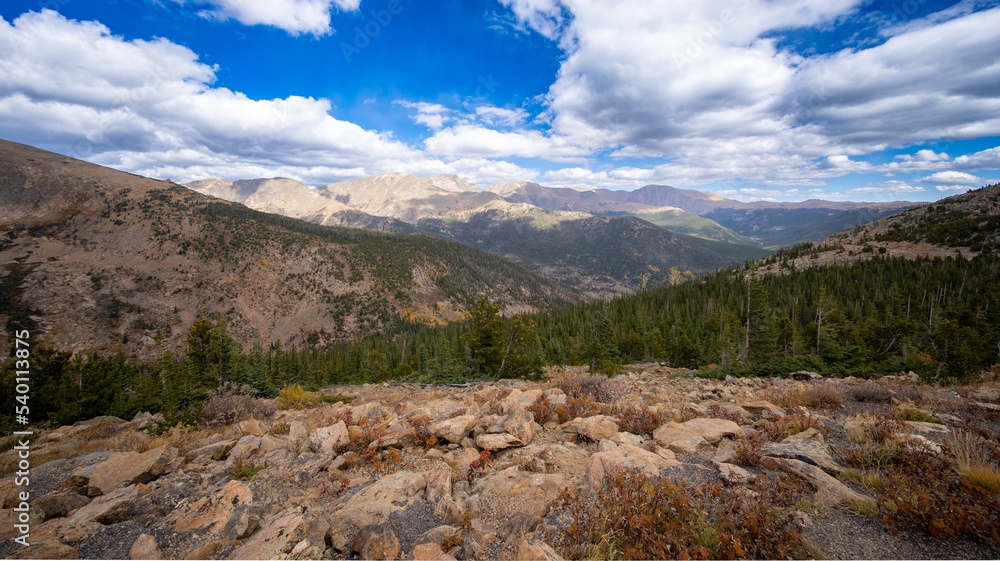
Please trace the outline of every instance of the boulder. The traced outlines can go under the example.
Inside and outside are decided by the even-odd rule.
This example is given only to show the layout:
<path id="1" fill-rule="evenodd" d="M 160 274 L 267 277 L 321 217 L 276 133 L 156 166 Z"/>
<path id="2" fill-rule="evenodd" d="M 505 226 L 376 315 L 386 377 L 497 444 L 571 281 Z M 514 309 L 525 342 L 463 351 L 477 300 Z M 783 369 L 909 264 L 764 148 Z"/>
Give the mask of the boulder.
<path id="1" fill-rule="evenodd" d="M 805 439 L 785 439 L 781 443 L 767 444 L 762 449 L 762 454 L 769 456 L 793 459 L 818 467 L 831 474 L 839 474 L 844 470 L 830 455 L 826 445 L 815 440 Z"/>
<path id="2" fill-rule="evenodd" d="M 293 421 L 290 425 L 288 439 L 288 444 L 290 451 L 297 455 L 302 453 L 308 448 L 308 432 L 306 424 L 300 421 Z"/>
<path id="3" fill-rule="evenodd" d="M 445 496 L 451 496 L 452 492 L 452 470 L 446 463 L 437 461 L 433 469 L 424 472 L 426 483 L 426 493 L 425 497 L 427 501 L 436 502 L 441 498 Z"/>
<path id="4" fill-rule="evenodd" d="M 340 421 L 334 425 L 315 429 L 309 439 L 309 447 L 312 452 L 324 454 L 332 454 L 337 448 L 350 444 L 351 440 L 346 423 L 344 421 Z"/>
<path id="5" fill-rule="evenodd" d="M 229 452 L 225 464 L 227 470 L 235 462 L 237 458 L 249 458 L 256 454 L 260 448 L 262 441 L 260 437 L 252 436 L 241 437 Z"/>
<path id="6" fill-rule="evenodd" d="M 461 415 L 432 424 L 430 428 L 430 433 L 451 443 L 460 443 L 469 433 L 469 431 L 476 418 L 472 415 Z"/>
<path id="7" fill-rule="evenodd" d="M 477 437 L 476 442 L 477 446 L 489 450 L 497 450 L 513 446 L 523 446 L 529 444 L 534 437 L 535 429 L 535 423 L 532 415 L 523 409 L 512 409 L 509 413 L 486 428 L 486 433 Z"/>
<path id="8" fill-rule="evenodd" d="M 566 432 L 576 434 L 585 438 L 590 441 L 595 442 L 605 439 L 609 439 L 619 432 L 619 424 L 614 418 L 603 415 L 594 416 L 583 418 L 578 417 L 568 422 L 563 424 L 560 428 Z"/>
<path id="9" fill-rule="evenodd" d="M 527 513 L 543 517 L 547 515 L 562 491 L 573 489 L 573 485 L 565 475 L 561 474 L 544 475 L 522 471 L 519 467 L 513 466 L 488 476 L 480 483 L 477 479 L 477 486 L 485 490 L 482 496 L 489 496 L 482 501 L 488 501 L 496 515 L 508 520 Z"/>
<path id="10" fill-rule="evenodd" d="M 524 409 L 535 403 L 542 395 L 542 390 L 540 389 L 525 391 L 521 391 L 517 389 L 513 389 L 506 397 L 501 400 L 501 408 L 502 412 L 507 413 L 512 409 L 520 408 Z"/>
<path id="11" fill-rule="evenodd" d="M 11 559 L 79 559 L 80 555 L 78 549 L 55 540 L 35 541 L 33 539 L 28 547 L 19 547 L 8 557 Z"/>
<path id="12" fill-rule="evenodd" d="M 129 559 L 136 560 L 159 560 L 163 558 L 162 554 L 154 537 L 148 534 L 141 534 L 132 545 L 129 552 Z"/>
<path id="13" fill-rule="evenodd" d="M 388 519 L 389 515 L 416 501 L 424 498 L 427 484 L 425 476 L 421 473 L 402 471 L 384 477 L 351 497 L 332 519 L 327 538 L 335 549 L 342 552 L 349 546 L 351 533 L 355 530 L 384 522 Z"/>
<path id="14" fill-rule="evenodd" d="M 736 484 L 746 484 L 751 478 L 751 474 L 743 468 L 729 463 L 720 463 L 717 467 L 722 477 L 727 483 Z"/>
<path id="15" fill-rule="evenodd" d="M 185 461 L 190 462 L 201 456 L 207 456 L 215 460 L 220 460 L 224 459 L 236 444 L 238 440 L 228 440 L 211 443 L 194 449 L 185 454 Z"/>
<path id="16" fill-rule="evenodd" d="M 292 507 L 280 513 L 276 519 L 268 523 L 259 531 L 245 541 L 227 557 L 231 559 L 275 559 L 284 551 L 288 551 L 292 544 L 296 544 L 301 541 L 305 524 L 301 509 L 297 507 Z"/>
<path id="17" fill-rule="evenodd" d="M 424 544 L 415 545 L 409 558 L 415 561 L 450 561 L 455 559 L 446 554 L 438 543 L 424 543 Z"/>
<path id="18" fill-rule="evenodd" d="M 518 546 L 516 561 L 564 561 L 564 558 L 557 553 L 550 545 L 537 541 L 522 540 Z"/>
<path id="19" fill-rule="evenodd" d="M 212 533 L 221 534 L 237 509 L 242 505 L 252 505 L 254 493 L 242 482 L 235 480 L 230 480 L 223 489 L 211 496 L 204 497 L 190 504 L 189 508 L 176 510 L 167 521 L 173 524 L 173 529 L 178 532 L 201 532 L 207 530 Z"/>
<path id="20" fill-rule="evenodd" d="M 129 452 L 111 454 L 109 458 L 94 469 L 89 481 L 89 486 L 99 494 L 106 494 L 125 486 L 152 481 L 167 472 L 176 458 L 178 453 L 177 449 L 171 447 L 163 446 L 143 453 Z"/>
<path id="21" fill-rule="evenodd" d="M 743 436 L 745 433 L 744 429 L 737 424 L 731 421 L 721 419 L 709 418 L 696 418 L 680 424 L 695 434 L 704 438 L 708 443 L 713 444 L 725 437 L 730 437 Z"/>
<path id="22" fill-rule="evenodd" d="M 671 457 L 673 453 L 665 449 L 660 449 L 667 457 L 662 456 L 628 444 L 620 444 L 612 451 L 595 453 L 592 457 L 588 470 L 588 479 L 593 489 L 599 489 L 608 473 L 615 469 L 630 469 L 637 470 L 652 476 L 659 476 L 662 470 L 681 465 L 676 459 Z"/>
<path id="23" fill-rule="evenodd" d="M 44 495 L 35 500 L 31 506 L 41 511 L 41 521 L 68 516 L 71 512 L 88 504 L 90 499 L 71 490 L 62 490 Z"/>
<path id="24" fill-rule="evenodd" d="M 808 481 L 817 491 L 815 498 L 819 503 L 829 506 L 835 506 L 847 501 L 874 504 L 874 500 L 851 490 L 842 483 L 819 468 L 794 459 L 780 458 L 765 455 L 761 460 L 761 465 L 767 469 L 776 470 L 782 470 L 799 476 Z"/>
<path id="25" fill-rule="evenodd" d="M 249 419 L 240 422 L 238 426 L 243 436 L 249 435 L 258 437 L 263 436 L 263 431 L 259 423 L 254 419 Z"/>
<path id="26" fill-rule="evenodd" d="M 682 424 L 670 421 L 655 429 L 653 433 L 653 438 L 665 446 L 669 446 L 673 442 L 698 436 L 695 432 L 682 425 Z"/>
<path id="27" fill-rule="evenodd" d="M 372 442 L 369 447 L 374 449 L 395 448 L 402 448 L 407 444 L 413 442 L 416 432 L 415 427 L 406 429 L 387 432 L 377 439 Z"/>
<path id="28" fill-rule="evenodd" d="M 773 414 L 784 415 L 784 410 L 780 407 L 775 405 L 767 401 L 761 400 L 751 402 L 742 404 L 743 409 L 753 414 L 760 415 L 768 412 Z"/>
<path id="29" fill-rule="evenodd" d="M 362 559 L 371 560 L 394 560 L 398 558 L 401 548 L 400 541 L 391 527 L 387 523 L 366 527 L 358 533 L 353 542 L 352 551 L 359 553 Z"/>
<path id="30" fill-rule="evenodd" d="M 696 453 L 698 448 L 702 446 L 709 446 L 708 442 L 701 436 L 693 436 L 688 438 L 683 439 L 672 442 L 667 446 L 668 449 L 676 453 L 692 454 Z"/>

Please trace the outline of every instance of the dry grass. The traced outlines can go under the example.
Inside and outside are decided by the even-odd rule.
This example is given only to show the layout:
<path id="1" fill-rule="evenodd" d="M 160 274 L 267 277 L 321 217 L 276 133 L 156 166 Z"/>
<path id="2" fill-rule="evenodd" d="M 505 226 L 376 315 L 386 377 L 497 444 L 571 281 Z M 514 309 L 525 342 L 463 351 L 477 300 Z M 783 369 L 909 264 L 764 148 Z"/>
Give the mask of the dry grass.
<path id="1" fill-rule="evenodd" d="M 845 398 L 845 391 L 839 384 L 828 382 L 809 384 L 798 384 L 772 389 L 761 393 L 761 398 L 779 406 L 787 408 L 800 406 L 817 409 L 829 409 L 841 407 Z"/>
<path id="2" fill-rule="evenodd" d="M 898 420 L 884 415 L 855 415 L 846 422 L 848 440 L 863 444 L 882 443 L 893 439 L 896 434 L 905 434 L 912 431 L 905 424 Z"/>
<path id="3" fill-rule="evenodd" d="M 946 436 L 945 443 L 954 457 L 957 471 L 966 480 L 993 493 L 1000 493 L 1000 466 L 991 457 L 995 444 L 979 436 L 966 431 L 957 431 Z"/>

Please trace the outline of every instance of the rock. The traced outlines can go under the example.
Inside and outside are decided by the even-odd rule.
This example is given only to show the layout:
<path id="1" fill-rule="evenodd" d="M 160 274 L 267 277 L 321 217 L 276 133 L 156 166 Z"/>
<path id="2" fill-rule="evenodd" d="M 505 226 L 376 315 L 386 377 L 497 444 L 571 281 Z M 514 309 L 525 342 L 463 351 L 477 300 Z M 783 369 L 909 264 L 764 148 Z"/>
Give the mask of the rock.
<path id="1" fill-rule="evenodd" d="M 92 500 L 74 491 L 68 490 L 63 490 L 41 496 L 34 501 L 33 507 L 42 512 L 42 521 L 68 516 L 71 512 L 88 504 Z"/>
<path id="2" fill-rule="evenodd" d="M 308 445 L 308 433 L 306 424 L 300 421 L 294 421 L 290 424 L 288 440 L 288 444 L 290 451 L 297 455 L 304 452 Z"/>
<path id="3" fill-rule="evenodd" d="M 672 442 L 667 446 L 668 449 L 676 453 L 692 454 L 696 453 L 698 448 L 702 446 L 709 446 L 708 442 L 701 436 L 693 436 L 688 438 L 683 439 Z"/>
<path id="4" fill-rule="evenodd" d="M 399 539 L 390 527 L 386 524 L 370 526 L 360 531 L 355 538 L 352 546 L 352 550 L 359 553 L 362 559 L 371 560 L 395 560 L 399 555 L 401 547 Z"/>
<path id="5" fill-rule="evenodd" d="M 497 515 L 508 519 L 525 514 L 531 514 L 543 517 L 547 515 L 563 491 L 573 489 L 573 485 L 564 474 L 553 474 L 545 475 L 525 472 L 514 466 L 490 475 L 483 480 L 480 488 L 488 490 L 488 500 Z M 477 479 L 477 487 L 481 485 Z"/>
<path id="6" fill-rule="evenodd" d="M 148 534 L 141 534 L 132 545 L 129 552 L 129 558 L 133 560 L 159 560 L 163 558 L 160 550 L 154 537 Z"/>
<path id="7" fill-rule="evenodd" d="M 682 424 L 670 421 L 657 428 L 653 433 L 653 438 L 665 446 L 669 446 L 673 442 L 698 436 L 695 432 L 683 426 Z"/>
<path id="8" fill-rule="evenodd" d="M 238 440 L 228 454 L 224 467 L 227 469 L 233 465 L 239 457 L 246 459 L 252 457 L 260 448 L 262 441 L 260 437 L 252 436 L 244 436 Z"/>
<path id="9" fill-rule="evenodd" d="M 409 558 L 415 561 L 444 561 L 448 559 L 454 559 L 444 553 L 441 547 L 438 543 L 424 543 L 424 544 L 415 545 Z"/>
<path id="10" fill-rule="evenodd" d="M 309 447 L 312 452 L 323 454 L 331 454 L 340 447 L 350 444 L 351 440 L 346 423 L 344 421 L 340 421 L 334 425 L 315 429 L 309 439 Z"/>
<path id="11" fill-rule="evenodd" d="M 600 452 L 593 455 L 588 470 L 588 478 L 592 489 L 599 489 L 602 485 L 604 479 L 609 472 L 615 469 L 635 469 L 652 476 L 659 476 L 662 470 L 681 465 L 675 458 L 664 457 L 634 446 L 623 444 L 609 452 Z M 672 456 L 673 453 L 668 450 L 660 449 Z"/>
<path id="12" fill-rule="evenodd" d="M 560 426 L 562 430 L 569 433 L 577 434 L 593 442 L 598 442 L 603 439 L 608 439 L 617 434 L 619 430 L 619 426 L 617 422 L 614 418 L 603 415 L 598 415 L 584 418 L 578 417 Z"/>
<path id="13" fill-rule="evenodd" d="M 387 520 L 389 515 L 416 501 L 424 498 L 427 483 L 424 474 L 402 471 L 384 477 L 351 497 L 339 511 L 331 522 L 331 528 L 326 537 L 337 551 L 344 551 L 349 543 L 349 536 L 354 530 L 381 523 Z"/>
<path id="14" fill-rule="evenodd" d="M 807 480 L 817 491 L 816 500 L 822 504 L 829 506 L 834 506 L 849 501 L 873 504 L 875 500 L 855 492 L 836 479 L 817 467 L 798 460 L 765 456 L 761 460 L 761 466 L 771 470 L 782 470 L 799 476 Z"/>
<path id="15" fill-rule="evenodd" d="M 445 496 L 451 496 L 452 492 L 452 470 L 445 462 L 437 462 L 435 468 L 424 472 L 426 483 L 426 491 L 425 500 L 432 502 L 436 502 L 441 498 Z"/>
<path id="16" fill-rule="evenodd" d="M 725 481 L 732 484 L 746 484 L 751 478 L 751 474 L 743 468 L 729 463 L 720 463 L 717 468 Z"/>
<path id="17" fill-rule="evenodd" d="M 557 553 L 552 547 L 542 542 L 523 540 L 519 544 L 516 560 L 519 561 L 564 561 L 564 558 Z"/>
<path id="18" fill-rule="evenodd" d="M 8 557 L 11 559 L 79 559 L 80 555 L 79 550 L 75 547 L 63 544 L 56 540 L 34 541 L 33 539 L 28 547 L 19 547 Z"/>
<path id="19" fill-rule="evenodd" d="M 904 421 L 904 424 L 916 433 L 927 436 L 943 436 L 948 434 L 952 431 L 950 428 L 942 424 L 922 422 L 912 421 Z"/>
<path id="20" fill-rule="evenodd" d="M 243 539 L 251 535 L 256 529 L 260 521 L 260 517 L 252 507 L 248 504 L 241 504 L 233 509 L 232 514 L 221 530 L 220 534 L 227 539 Z"/>
<path id="21" fill-rule="evenodd" d="M 229 559 L 275 559 L 293 543 L 297 544 L 301 541 L 305 522 L 299 507 L 293 507 L 280 513 L 277 519 L 270 522 L 261 530 L 248 539 L 229 555 Z"/>
<path id="22" fill-rule="evenodd" d="M 531 533 L 542 523 L 543 519 L 536 514 L 528 513 L 509 518 L 502 526 L 499 530 L 499 534 L 503 539 L 507 539 L 511 537 L 517 538 Z"/>
<path id="23" fill-rule="evenodd" d="M 820 443 L 824 443 L 825 440 L 822 434 L 815 427 L 811 427 L 803 431 L 793 435 L 788 436 L 785 440 L 787 441 L 802 440 L 814 440 Z"/>
<path id="24" fill-rule="evenodd" d="M 617 448 L 617 443 L 609 439 L 602 439 L 598 444 L 598 452 L 606 452 L 611 451 Z"/>
<path id="25" fill-rule="evenodd" d="M 263 436 L 263 432 L 258 422 L 254 419 L 248 419 L 240 422 L 238 426 L 241 432 L 245 436 L 256 436 L 258 437 Z"/>
<path id="26" fill-rule="evenodd" d="M 236 440 L 226 440 L 205 445 L 190 451 L 185 454 L 185 461 L 190 462 L 201 456 L 205 455 L 217 461 L 225 458 L 238 441 Z"/>
<path id="27" fill-rule="evenodd" d="M 524 392 L 514 388 L 508 395 L 501 400 L 501 408 L 502 412 L 507 413 L 512 409 L 520 408 L 524 409 L 535 403 L 542 395 L 542 389 L 531 390 Z"/>
<path id="28" fill-rule="evenodd" d="M 412 442 L 416 433 L 416 429 L 412 428 L 388 432 L 371 443 L 369 447 L 374 449 L 397 448 L 402 448 L 407 444 Z"/>
<path id="29" fill-rule="evenodd" d="M 785 439 L 781 443 L 777 443 L 765 445 L 762 449 L 763 455 L 794 459 L 818 467 L 831 474 L 839 474 L 844 470 L 830 455 L 826 445 L 814 440 L 807 440 Z"/>
<path id="30" fill-rule="evenodd" d="M 143 453 L 129 452 L 112 454 L 107 460 L 96 467 L 89 481 L 89 486 L 95 489 L 101 494 L 106 494 L 123 487 L 139 483 L 146 483 L 166 473 L 177 456 L 178 450 L 171 447 L 163 446 Z"/>
<path id="31" fill-rule="evenodd" d="M 731 421 L 721 419 L 707 418 L 696 418 L 680 424 L 695 434 L 704 438 L 708 443 L 713 444 L 725 437 L 743 436 L 745 433 L 744 429 L 737 424 Z"/>
<path id="32" fill-rule="evenodd" d="M 140 496 L 140 486 L 131 484 L 129 487 L 121 488 L 99 497 L 72 513 L 66 520 L 69 525 L 78 525 L 90 522 L 97 522 L 101 524 L 110 524 L 126 520 L 128 513 L 128 507 Z"/>
<path id="33" fill-rule="evenodd" d="M 220 541 L 214 541 L 192 549 L 184 556 L 184 560 L 200 561 L 209 559 L 219 551 L 225 548 L 226 544 Z"/>
<path id="34" fill-rule="evenodd" d="M 469 433 L 469 431 L 476 418 L 472 415 L 461 415 L 433 424 L 430 428 L 430 433 L 451 443 L 460 443 Z"/>
<path id="35" fill-rule="evenodd" d="M 248 487 L 238 480 L 231 480 L 222 490 L 218 491 L 215 495 L 204 497 L 192 503 L 189 508 L 175 511 L 167 521 L 172 524 L 175 531 L 184 533 L 191 532 L 201 532 L 207 530 L 212 533 L 221 534 L 239 506 L 252 504 L 254 494 Z"/>
<path id="36" fill-rule="evenodd" d="M 136 430 L 142 430 L 148 428 L 157 426 L 159 422 L 163 420 L 162 414 L 157 413 L 157 416 L 152 415 L 148 412 L 138 412 L 129 423 L 129 427 Z"/>
<path id="37" fill-rule="evenodd" d="M 818 373 L 806 371 L 798 371 L 789 374 L 789 377 L 794 380 L 800 381 L 804 381 L 821 380 L 825 378 Z"/>
<path id="38" fill-rule="evenodd" d="M 918 434 L 913 434 L 897 433 L 892 436 L 896 441 L 904 442 L 912 446 L 918 447 L 937 454 L 941 453 L 942 449 L 940 445 Z"/>
<path id="39" fill-rule="evenodd" d="M 719 465 L 723 463 L 731 463 L 736 462 L 737 458 L 735 451 L 730 448 L 719 448 L 710 460 L 714 466 L 718 468 Z"/>
<path id="40" fill-rule="evenodd" d="M 416 545 L 433 543 L 440 544 L 448 540 L 453 540 L 461 535 L 462 529 L 458 527 L 449 525 L 441 525 L 429 530 L 415 539 L 414 544 Z"/>
<path id="41" fill-rule="evenodd" d="M 486 433 L 477 437 L 476 442 L 478 447 L 493 451 L 513 446 L 523 446 L 529 444 L 534 437 L 535 425 L 533 417 L 523 409 L 512 409 L 508 414 L 492 424 L 486 429 Z"/>
<path id="42" fill-rule="evenodd" d="M 784 415 L 784 410 L 780 407 L 773 404 L 767 401 L 761 400 L 751 402 L 742 404 L 743 409 L 753 414 L 762 414 L 766 412 L 771 412 L 769 413 Z"/>
<path id="43" fill-rule="evenodd" d="M 484 405 L 496 400 L 500 400 L 504 395 L 504 391 L 502 388 L 498 388 L 494 386 L 489 386 L 473 393 L 473 398 L 475 404 Z"/>
<path id="44" fill-rule="evenodd" d="M 1000 389 L 994 388 L 980 388 L 972 392 L 971 396 L 975 401 L 1000 404 Z"/>

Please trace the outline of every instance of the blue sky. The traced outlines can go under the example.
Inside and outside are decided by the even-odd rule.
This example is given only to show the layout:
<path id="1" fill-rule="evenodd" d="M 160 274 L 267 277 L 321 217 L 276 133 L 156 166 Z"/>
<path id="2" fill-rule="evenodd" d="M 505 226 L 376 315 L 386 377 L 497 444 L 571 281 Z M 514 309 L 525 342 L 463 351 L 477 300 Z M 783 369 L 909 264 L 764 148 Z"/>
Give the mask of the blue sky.
<path id="1" fill-rule="evenodd" d="M 741 200 L 933 200 L 1000 180 L 1000 6 L 997 1 L 875 0 L 472 0 L 4 0 L 0 10 L 0 136 L 136 173 L 183 182 L 206 178 L 292 177 L 314 186 L 378 173 L 455 174 L 481 185 L 528 179 L 545 185 L 629 189 L 652 183 L 707 190 Z"/>

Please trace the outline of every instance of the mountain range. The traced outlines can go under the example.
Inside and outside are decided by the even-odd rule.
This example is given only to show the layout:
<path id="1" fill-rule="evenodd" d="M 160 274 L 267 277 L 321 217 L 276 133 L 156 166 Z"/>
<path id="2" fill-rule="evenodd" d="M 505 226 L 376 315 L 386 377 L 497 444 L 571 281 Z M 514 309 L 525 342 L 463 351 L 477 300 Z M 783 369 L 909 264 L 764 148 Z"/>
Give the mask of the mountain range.
<path id="1" fill-rule="evenodd" d="M 700 273 L 766 256 L 772 249 L 801 241 L 820 240 L 832 233 L 913 205 L 905 202 L 871 204 L 818 201 L 798 203 L 743 203 L 711 193 L 651 185 L 630 192 L 599 189 L 551 188 L 523 181 L 491 185 L 484 189 L 451 174 L 419 178 L 409 174 L 389 173 L 336 183 L 313 189 L 291 179 L 220 180 L 208 179 L 187 184 L 191 189 L 264 211 L 278 213 L 324 225 L 337 225 L 404 233 L 421 232 L 488 251 L 519 264 L 547 278 L 572 286 L 589 298 L 605 298 L 671 282 L 685 272 Z"/>

